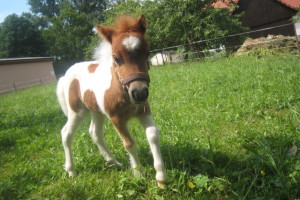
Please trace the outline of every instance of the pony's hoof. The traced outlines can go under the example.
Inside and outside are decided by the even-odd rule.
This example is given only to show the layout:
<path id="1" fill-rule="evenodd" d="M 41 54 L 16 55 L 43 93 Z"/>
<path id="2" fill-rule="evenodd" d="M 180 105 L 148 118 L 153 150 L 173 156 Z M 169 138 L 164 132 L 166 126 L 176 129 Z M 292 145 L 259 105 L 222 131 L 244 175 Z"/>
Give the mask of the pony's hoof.
<path id="1" fill-rule="evenodd" d="M 165 187 L 165 183 L 161 182 L 158 182 L 157 180 L 157 184 L 159 188 L 164 189 Z"/>
<path id="2" fill-rule="evenodd" d="M 65 164 L 64 169 L 68 174 L 69 177 L 73 177 L 77 176 L 76 170 L 75 170 L 73 166 L 66 165 Z"/>
<path id="3" fill-rule="evenodd" d="M 143 176 L 143 170 L 135 170 L 134 168 L 133 173 L 134 177 L 137 178 L 142 178 Z"/>
<path id="4" fill-rule="evenodd" d="M 76 171 L 68 171 L 68 173 L 69 177 L 73 177 L 77 176 L 77 175 Z"/>
<path id="5" fill-rule="evenodd" d="M 143 177 L 144 171 L 143 167 L 142 166 L 138 166 L 134 168 L 133 169 L 133 173 L 134 177 L 139 178 Z"/>
<path id="6" fill-rule="evenodd" d="M 105 166 L 110 168 L 111 167 L 115 167 L 119 169 L 122 169 L 123 167 L 123 165 L 117 161 L 115 160 L 109 160 L 111 161 L 107 161 L 105 165 L 107 165 Z"/>

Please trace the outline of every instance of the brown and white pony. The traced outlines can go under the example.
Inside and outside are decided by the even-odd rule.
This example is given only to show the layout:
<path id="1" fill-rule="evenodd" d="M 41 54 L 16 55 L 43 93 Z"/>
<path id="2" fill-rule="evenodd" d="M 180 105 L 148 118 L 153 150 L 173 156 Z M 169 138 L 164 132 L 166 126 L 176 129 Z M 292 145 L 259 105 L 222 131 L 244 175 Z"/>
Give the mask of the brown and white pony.
<path id="1" fill-rule="evenodd" d="M 149 48 L 144 36 L 146 29 L 146 21 L 143 14 L 138 20 L 132 17 L 120 17 L 116 22 L 114 27 L 96 26 L 97 30 L 103 41 L 95 51 L 95 55 L 96 61 L 83 62 L 73 65 L 59 81 L 57 87 L 57 95 L 61 106 L 64 113 L 68 118 L 67 122 L 61 131 L 62 138 L 65 154 L 65 169 L 70 176 L 75 176 L 76 172 L 74 166 L 71 147 L 73 140 L 73 136 L 76 129 L 89 112 L 92 117 L 89 132 L 93 140 L 96 144 L 108 165 L 114 165 L 120 167 L 121 165 L 112 155 L 106 146 L 103 137 L 103 124 L 105 116 L 110 119 L 121 137 L 124 146 L 129 155 L 132 169 L 135 175 L 140 175 L 142 171 L 136 148 L 135 142 L 128 130 L 127 125 L 128 120 L 133 117 L 137 117 L 145 129 L 147 137 L 154 159 L 154 166 L 156 170 L 156 179 L 158 186 L 162 187 L 166 181 L 166 174 L 159 146 L 159 133 L 151 115 L 150 107 L 147 101 L 149 93 L 148 86 L 149 88 L 150 78 L 148 74 L 148 60 Z"/>

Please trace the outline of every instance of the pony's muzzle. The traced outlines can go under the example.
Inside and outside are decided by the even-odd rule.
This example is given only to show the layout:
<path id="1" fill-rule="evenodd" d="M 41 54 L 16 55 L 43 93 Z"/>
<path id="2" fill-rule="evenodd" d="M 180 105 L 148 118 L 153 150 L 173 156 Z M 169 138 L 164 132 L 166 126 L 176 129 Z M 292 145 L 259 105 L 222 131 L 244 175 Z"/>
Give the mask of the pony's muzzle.
<path id="1" fill-rule="evenodd" d="M 149 95 L 149 91 L 148 86 L 146 83 L 138 81 L 136 81 L 131 83 L 128 91 L 130 98 L 134 104 L 139 104 L 143 103 L 147 101 Z"/>
<path id="2" fill-rule="evenodd" d="M 149 93 L 148 88 L 144 88 L 142 89 L 134 89 L 132 92 L 132 97 L 135 102 L 145 102 L 147 100 Z"/>

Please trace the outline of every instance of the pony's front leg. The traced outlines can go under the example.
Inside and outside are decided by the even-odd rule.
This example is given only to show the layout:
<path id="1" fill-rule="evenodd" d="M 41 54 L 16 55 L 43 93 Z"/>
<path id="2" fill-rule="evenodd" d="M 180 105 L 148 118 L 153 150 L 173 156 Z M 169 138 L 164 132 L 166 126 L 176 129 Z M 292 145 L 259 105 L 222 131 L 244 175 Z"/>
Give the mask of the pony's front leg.
<path id="1" fill-rule="evenodd" d="M 151 115 L 149 114 L 143 114 L 145 115 L 141 115 L 138 117 L 146 131 L 147 139 L 149 143 L 151 151 L 153 155 L 154 163 L 154 167 L 156 171 L 156 180 L 159 187 L 164 187 L 167 177 L 164 165 L 162 158 L 160 149 L 159 144 L 159 132 L 157 127 L 156 127 Z"/>
<path id="2" fill-rule="evenodd" d="M 120 135 L 124 146 L 129 155 L 130 159 L 131 166 L 133 170 L 134 175 L 137 176 L 141 176 L 142 172 L 142 170 L 139 158 L 138 159 L 138 154 L 136 149 L 136 145 L 134 140 L 130 134 L 127 127 L 127 121 L 123 120 L 122 118 L 118 116 L 113 116 L 115 117 L 111 117 L 112 122 Z"/>

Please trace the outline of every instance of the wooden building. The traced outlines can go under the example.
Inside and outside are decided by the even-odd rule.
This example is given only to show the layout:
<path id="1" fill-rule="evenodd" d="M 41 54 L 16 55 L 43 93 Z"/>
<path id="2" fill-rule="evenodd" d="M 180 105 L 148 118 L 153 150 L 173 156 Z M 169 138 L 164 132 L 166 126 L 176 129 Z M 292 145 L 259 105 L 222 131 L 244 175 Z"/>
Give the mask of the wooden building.
<path id="1" fill-rule="evenodd" d="M 214 4 L 214 8 L 228 8 L 232 10 L 232 14 L 239 14 L 244 12 L 244 16 L 241 18 L 243 26 L 248 27 L 253 31 L 261 29 L 269 29 L 267 30 L 249 34 L 251 38 L 255 38 L 263 36 L 265 37 L 270 34 L 279 35 L 295 36 L 294 26 L 290 21 L 293 16 L 295 16 L 300 7 L 300 0 L 221 0 Z M 291 25 L 285 25 L 289 23 Z M 271 28 L 273 27 L 279 27 L 277 28 Z"/>
<path id="2" fill-rule="evenodd" d="M 37 85 L 48 83 L 56 80 L 56 78 L 52 64 L 54 58 L 46 57 L 34 57 L 32 58 L 14 58 L 0 59 L 0 94 L 7 93 L 15 90 L 19 90 L 31 87 Z"/>

